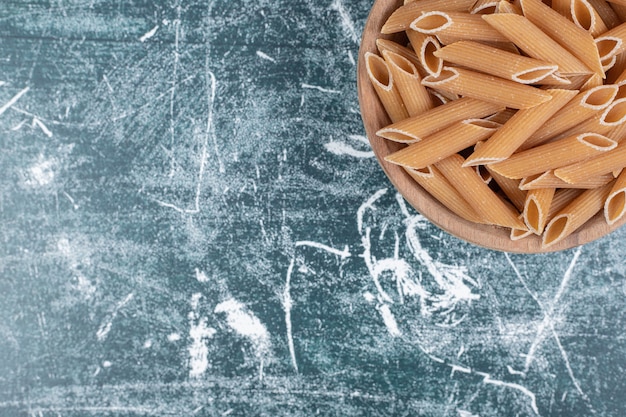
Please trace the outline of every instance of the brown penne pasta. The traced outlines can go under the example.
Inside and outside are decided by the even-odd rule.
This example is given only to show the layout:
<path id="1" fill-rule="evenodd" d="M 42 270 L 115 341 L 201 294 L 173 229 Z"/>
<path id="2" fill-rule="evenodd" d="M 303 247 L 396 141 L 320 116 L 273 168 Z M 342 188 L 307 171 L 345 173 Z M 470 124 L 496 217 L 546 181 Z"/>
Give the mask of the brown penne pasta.
<path id="1" fill-rule="evenodd" d="M 455 11 L 468 12 L 476 0 L 419 0 L 404 5 L 395 10 L 382 27 L 381 33 L 386 34 L 401 32 L 409 28 L 410 24 L 423 13 L 434 10 L 449 11 Z"/>
<path id="2" fill-rule="evenodd" d="M 617 142 L 604 136 L 593 133 L 584 133 L 579 135 L 569 137 L 520 152 L 503 161 L 491 165 L 491 169 L 508 178 L 523 178 L 590 158 L 602 153 L 606 153 L 616 148 Z"/>
<path id="3" fill-rule="evenodd" d="M 426 167 L 437 162 L 474 144 L 489 137 L 501 126 L 497 123 L 481 119 L 467 119 L 453 124 L 423 139 L 389 155 L 385 159 L 386 161 L 409 168 L 413 168 L 417 169 Z"/>
<path id="4" fill-rule="evenodd" d="M 481 118 L 498 112 L 504 109 L 504 106 L 486 102 L 470 98 L 461 98 L 437 107 L 415 117 L 409 118 L 398 123 L 394 123 L 381 129 L 376 133 L 377 135 L 390 140 L 405 143 L 416 142 L 456 122 L 471 118 Z"/>
<path id="5" fill-rule="evenodd" d="M 379 56 L 371 53 L 367 53 L 365 58 L 368 75 L 381 102 L 392 122 L 397 122 L 407 118 L 409 115 L 405 107 L 397 87 L 394 82 L 391 71 L 387 63 Z"/>
<path id="6" fill-rule="evenodd" d="M 500 78 L 461 68 L 444 66 L 440 76 L 436 77 L 430 76 L 423 78 L 422 83 L 426 86 L 493 103 L 499 104 L 503 106 L 517 109 L 533 107 L 550 100 L 552 96 L 544 91 L 536 88 Z"/>
<path id="7" fill-rule="evenodd" d="M 434 53 L 434 55 L 448 62 L 513 81 L 524 84 L 530 84 L 539 83 L 558 69 L 557 65 L 512 53 L 487 45 L 472 41 L 460 41 L 444 47 Z"/>
<path id="8" fill-rule="evenodd" d="M 598 188 L 587 190 L 575 199 L 558 213 L 549 223 L 546 228 L 542 241 L 542 246 L 546 248 L 562 240 L 571 234 L 602 209 L 605 200 L 611 188 L 611 183 Z"/>

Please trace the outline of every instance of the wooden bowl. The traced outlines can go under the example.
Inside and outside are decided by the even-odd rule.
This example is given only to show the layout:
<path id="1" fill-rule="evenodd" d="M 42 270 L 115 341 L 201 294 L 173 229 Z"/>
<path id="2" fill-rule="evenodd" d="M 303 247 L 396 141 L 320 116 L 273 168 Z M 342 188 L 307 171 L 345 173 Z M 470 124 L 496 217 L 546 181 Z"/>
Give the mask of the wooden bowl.
<path id="1" fill-rule="evenodd" d="M 376 135 L 376 131 L 391 123 L 372 86 L 366 71 L 364 57 L 367 52 L 378 53 L 375 39 L 382 38 L 405 42 L 403 34 L 393 36 L 381 35 L 380 29 L 392 12 L 403 4 L 403 0 L 376 0 L 370 13 L 363 32 L 359 54 L 357 72 L 358 99 L 365 130 L 374 152 L 381 166 L 393 185 L 417 211 L 441 229 L 463 240 L 486 248 L 509 252 L 534 253 L 557 251 L 570 248 L 590 242 L 603 236 L 618 228 L 626 222 L 625 218 L 611 226 L 607 225 L 601 212 L 567 238 L 545 249 L 541 247 L 541 237 L 532 235 L 516 241 L 510 239 L 510 229 L 473 223 L 461 218 L 442 205 L 420 186 L 400 167 L 385 161 L 384 157 L 405 145 L 386 140 Z"/>

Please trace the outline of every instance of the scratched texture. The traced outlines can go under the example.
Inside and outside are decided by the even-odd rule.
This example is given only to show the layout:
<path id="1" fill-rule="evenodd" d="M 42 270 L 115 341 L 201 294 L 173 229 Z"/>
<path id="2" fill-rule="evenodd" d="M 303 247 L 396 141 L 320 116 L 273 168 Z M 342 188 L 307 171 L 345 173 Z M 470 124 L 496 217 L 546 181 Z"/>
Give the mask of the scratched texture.
<path id="1" fill-rule="evenodd" d="M 538 256 L 507 255 L 474 247 L 437 230 L 403 202 L 380 171 L 363 135 L 354 83 L 358 42 L 371 0 L 1 0 L 0 19 L 0 416 L 17 416 L 343 416 L 622 416 L 626 411 L 626 368 L 624 230 L 578 249 Z"/>

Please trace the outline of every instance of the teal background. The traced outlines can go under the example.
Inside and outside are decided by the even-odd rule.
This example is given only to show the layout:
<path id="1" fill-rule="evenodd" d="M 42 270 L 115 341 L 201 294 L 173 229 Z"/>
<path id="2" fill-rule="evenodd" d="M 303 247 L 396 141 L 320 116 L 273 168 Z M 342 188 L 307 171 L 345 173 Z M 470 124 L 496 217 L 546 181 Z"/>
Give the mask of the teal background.
<path id="1" fill-rule="evenodd" d="M 23 94 L 0 114 L 0 410 L 2 416 L 377 416 L 620 416 L 626 413 L 624 371 L 626 359 L 624 324 L 626 291 L 623 230 L 580 248 L 546 255 L 515 255 L 478 248 L 441 232 L 404 203 L 381 171 L 364 137 L 356 91 L 356 62 L 360 35 L 372 2 L 357 0 L 234 0 L 144 1 L 128 0 L 3 0 L 0 10 L 0 106 Z"/>

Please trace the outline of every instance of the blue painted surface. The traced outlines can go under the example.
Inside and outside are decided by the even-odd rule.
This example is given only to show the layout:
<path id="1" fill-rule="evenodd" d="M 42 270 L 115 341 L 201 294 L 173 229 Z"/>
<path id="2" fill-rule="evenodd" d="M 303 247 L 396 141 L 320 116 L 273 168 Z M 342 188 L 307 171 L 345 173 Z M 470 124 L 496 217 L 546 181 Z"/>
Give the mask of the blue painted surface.
<path id="1" fill-rule="evenodd" d="M 364 137 L 356 94 L 356 60 L 360 34 L 372 2 L 356 0 L 290 1 L 169 1 L 5 0 L 0 8 L 0 222 L 0 416 L 292 415 L 455 416 L 618 416 L 624 414 L 625 321 L 624 230 L 578 249 L 547 255 L 509 255 L 477 248 L 441 232 L 404 204 L 380 170 Z"/>

